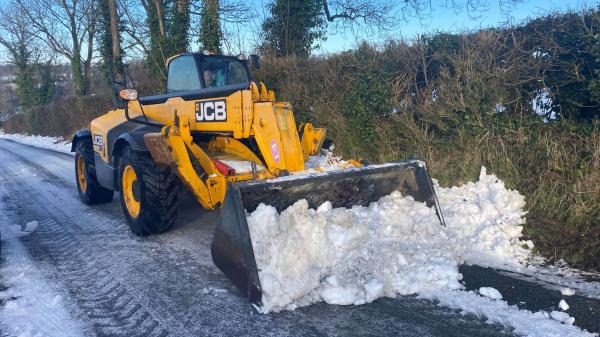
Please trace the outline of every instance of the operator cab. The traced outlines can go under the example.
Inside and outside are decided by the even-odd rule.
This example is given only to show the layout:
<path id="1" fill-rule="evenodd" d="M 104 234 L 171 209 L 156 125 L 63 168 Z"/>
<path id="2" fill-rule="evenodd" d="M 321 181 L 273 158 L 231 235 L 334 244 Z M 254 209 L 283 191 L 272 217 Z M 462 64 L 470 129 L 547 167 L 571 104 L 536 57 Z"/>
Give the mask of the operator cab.
<path id="1" fill-rule="evenodd" d="M 168 75 L 165 94 L 142 97 L 138 100 L 144 105 L 164 103 L 170 97 L 179 97 L 188 100 L 227 96 L 236 91 L 248 89 L 252 80 L 247 63 L 252 63 L 256 68 L 260 68 L 260 60 L 257 55 L 250 55 L 250 62 L 244 55 L 232 56 L 192 53 L 182 53 L 167 60 Z"/>
<path id="2" fill-rule="evenodd" d="M 246 60 L 231 56 L 192 54 L 181 54 L 168 61 L 168 69 L 167 92 L 168 93 L 209 88 L 215 88 L 233 85 L 246 84 L 250 82 L 250 73 L 249 73 Z"/>

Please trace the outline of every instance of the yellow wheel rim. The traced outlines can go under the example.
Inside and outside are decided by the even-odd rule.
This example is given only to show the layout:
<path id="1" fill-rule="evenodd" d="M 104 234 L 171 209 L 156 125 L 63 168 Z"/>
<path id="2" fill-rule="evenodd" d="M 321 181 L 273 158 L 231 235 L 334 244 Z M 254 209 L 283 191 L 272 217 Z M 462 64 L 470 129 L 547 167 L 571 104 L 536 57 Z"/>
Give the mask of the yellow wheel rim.
<path id="1" fill-rule="evenodd" d="M 123 169 L 122 180 L 122 196 L 124 199 L 127 210 L 129 214 L 132 218 L 136 218 L 139 214 L 141 206 L 141 202 L 139 200 L 139 196 L 136 196 L 134 192 L 134 186 L 137 181 L 137 176 L 135 171 L 132 166 L 128 165 Z"/>
<path id="2" fill-rule="evenodd" d="M 77 179 L 81 190 L 84 194 L 87 190 L 87 184 L 85 172 L 86 168 L 85 166 L 85 162 L 83 156 L 79 155 L 76 162 L 76 169 Z"/>

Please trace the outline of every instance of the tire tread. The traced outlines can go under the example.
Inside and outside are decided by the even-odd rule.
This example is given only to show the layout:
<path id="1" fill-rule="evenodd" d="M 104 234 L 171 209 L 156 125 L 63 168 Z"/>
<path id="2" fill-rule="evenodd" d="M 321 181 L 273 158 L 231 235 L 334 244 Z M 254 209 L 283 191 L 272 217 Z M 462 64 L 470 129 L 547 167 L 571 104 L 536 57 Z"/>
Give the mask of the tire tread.
<path id="1" fill-rule="evenodd" d="M 91 139 L 80 139 L 76 145 L 76 156 L 81 155 L 84 159 L 86 170 L 86 174 L 87 188 L 86 192 L 80 191 L 78 180 L 77 182 L 78 190 L 80 198 L 83 202 L 89 205 L 107 203 L 112 201 L 114 191 L 103 187 L 98 183 L 95 166 L 93 146 Z M 78 170 L 76 166 L 74 170 Z"/>
<path id="2" fill-rule="evenodd" d="M 149 153 L 140 151 L 136 151 L 128 147 L 123 149 L 121 161 L 133 166 L 137 173 L 139 172 L 138 178 L 141 184 L 142 204 L 139 216 L 135 219 L 131 219 L 128 215 L 125 206 L 123 205 L 131 230 L 137 235 L 145 235 L 158 234 L 164 232 L 173 226 L 177 219 L 177 211 L 178 195 L 181 185 L 179 178 L 175 175 L 169 167 L 161 167 L 156 165 Z M 118 172 L 122 171 L 121 164 Z"/>

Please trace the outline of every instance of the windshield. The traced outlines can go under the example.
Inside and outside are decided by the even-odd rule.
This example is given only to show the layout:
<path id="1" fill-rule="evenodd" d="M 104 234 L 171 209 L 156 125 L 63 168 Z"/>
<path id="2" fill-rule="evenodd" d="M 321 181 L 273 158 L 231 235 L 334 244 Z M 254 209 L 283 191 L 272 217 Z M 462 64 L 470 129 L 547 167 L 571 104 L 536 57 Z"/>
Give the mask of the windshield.
<path id="1" fill-rule="evenodd" d="M 220 86 L 239 84 L 248 82 L 248 75 L 245 67 L 239 60 L 231 58 L 225 58 L 210 56 L 202 57 L 201 73 L 205 88 L 222 87 Z"/>

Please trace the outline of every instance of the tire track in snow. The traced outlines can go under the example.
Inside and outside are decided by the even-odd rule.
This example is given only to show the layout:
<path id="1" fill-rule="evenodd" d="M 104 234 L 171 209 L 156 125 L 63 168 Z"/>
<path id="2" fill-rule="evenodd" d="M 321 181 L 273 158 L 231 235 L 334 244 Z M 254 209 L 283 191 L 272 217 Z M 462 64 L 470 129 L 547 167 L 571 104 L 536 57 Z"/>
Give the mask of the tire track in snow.
<path id="1" fill-rule="evenodd" d="M 173 280 L 178 278 L 188 281 L 181 286 L 196 284 L 194 295 L 201 294 L 204 289 L 222 291 L 221 286 L 213 286 L 225 284 L 230 292 L 235 292 L 233 286 L 229 284 L 224 276 L 217 272 L 212 262 L 208 262 L 213 270 L 211 274 L 199 269 L 200 274 L 209 281 L 206 287 L 202 286 L 205 282 L 196 275 L 190 273 L 186 270 L 190 263 L 189 252 L 177 253 L 160 246 L 156 241 L 168 235 L 158 237 L 142 238 L 133 236 L 124 222 L 118 202 L 90 207 L 79 202 L 74 185 L 69 188 L 69 200 L 65 200 L 64 183 L 53 174 L 47 175 L 47 171 L 42 165 L 29 165 L 31 160 L 24 156 L 20 156 L 21 162 L 16 163 L 13 161 L 11 167 L 16 165 L 17 169 L 12 171 L 28 171 L 41 181 L 35 181 L 30 178 L 16 179 L 20 181 L 20 185 L 13 186 L 12 191 L 31 190 L 38 190 L 32 200 L 17 201 L 18 205 L 48 204 L 43 213 L 51 214 L 51 217 L 61 224 L 62 231 L 72 231 L 72 237 L 78 240 L 119 243 L 123 250 L 135 246 L 144 250 L 159 248 L 165 253 L 152 263 L 154 271 L 147 273 L 146 277 L 151 278 L 151 274 L 164 273 L 162 264 L 179 267 L 168 271 L 173 273 Z M 243 318 L 251 308 L 243 297 L 239 296 L 233 297 L 238 306 L 219 305 L 215 306 L 213 301 L 218 301 L 218 297 L 214 297 L 216 293 L 208 293 L 215 298 L 210 300 L 208 308 L 212 315 L 201 320 L 208 324 L 204 328 L 214 329 L 215 334 L 222 330 L 220 325 L 228 321 L 220 318 L 227 317 L 234 320 Z M 186 331 L 178 321 L 178 317 L 171 317 L 168 326 L 172 329 L 179 331 Z M 27 218 L 39 219 L 44 215 L 25 207 L 19 207 L 25 209 Z M 169 316 L 172 311 L 177 316 L 183 308 L 174 308 L 156 316 L 160 317 Z M 67 241 L 61 232 L 60 238 L 53 238 L 49 241 L 70 242 L 70 237 Z M 165 282 L 168 289 L 175 292 L 180 289 L 172 289 L 176 282 Z M 64 209 L 64 205 L 69 202 L 76 204 L 70 211 Z M 162 300 L 164 306 L 169 299 L 169 293 L 165 292 Z M 147 297 L 142 296 L 146 303 L 146 307 L 151 307 L 154 301 L 148 301 Z M 78 255 L 90 255 L 90 252 L 77 251 Z M 100 219 L 94 219 L 99 208 L 101 212 Z M 135 289 L 130 289 L 130 293 L 139 293 L 139 287 Z M 108 223 L 104 222 L 104 217 L 114 219 Z M 47 185 L 40 189 L 39 183 Z M 132 286 L 131 281 L 123 281 Z M 243 305 L 244 311 L 238 309 Z M 111 265 L 110 269 L 118 269 Z M 153 286 L 160 282 L 156 280 Z M 202 325 L 195 328 L 201 329 Z M 5 149 L 0 148 L 0 152 Z M 139 247 L 141 243 L 144 247 Z"/>
<path id="2" fill-rule="evenodd" d="M 45 206 L 39 195 L 35 196 L 19 174 L 15 172 L 10 172 L 5 164 L 0 163 L 0 168 L 4 175 L 9 175 L 4 183 L 7 191 L 19 191 L 18 196 L 13 193 L 12 204 L 7 207 L 17 213 L 22 220 L 37 219 L 39 225 L 35 235 L 35 244 L 40 244 L 53 261 L 61 278 L 80 308 L 84 310 L 86 315 L 98 336 L 168 336 L 167 330 L 159 325 L 158 321 L 130 295 L 130 291 L 111 273 L 104 269 L 94 260 L 92 251 L 78 242 L 77 238 L 67 231 L 63 220 L 61 225 L 51 216 L 52 212 Z M 31 205 L 38 205 L 33 209 Z"/>
<path id="3" fill-rule="evenodd" d="M 66 199 L 64 189 L 65 182 L 44 167 L 34 162 L 40 159 L 33 159 L 23 156 L 17 156 L 22 162 L 12 162 L 12 166 L 18 167 L 13 171 L 28 171 L 46 185 L 42 188 L 30 179 L 21 179 L 24 186 L 14 186 L 14 191 L 37 189 L 39 202 L 48 203 L 48 212 L 63 225 L 65 229 L 74 231 L 74 236 L 85 241 L 110 242 L 117 245 L 123 250 L 133 247 L 139 248 L 143 251 L 150 249 L 162 250 L 164 254 L 152 263 L 154 270 L 146 274 L 157 274 L 165 272 L 162 263 L 177 270 L 169 270 L 173 275 L 172 279 L 185 279 L 186 283 L 181 283 L 181 287 L 196 284 L 195 290 L 192 294 L 201 294 L 205 289 L 222 291 L 218 285 L 225 284 L 231 292 L 235 292 L 233 286 L 229 284 L 224 276 L 219 273 L 209 260 L 204 261 L 209 265 L 213 272 L 209 273 L 196 266 L 191 267 L 198 269 L 203 278 L 211 281 L 205 288 L 203 280 L 198 278 L 198 274 L 192 275 L 186 270 L 190 263 L 189 251 L 174 252 L 167 247 L 163 247 L 156 241 L 169 241 L 168 235 L 146 238 L 140 238 L 132 235 L 123 219 L 118 202 L 102 205 L 88 206 L 80 203 L 77 197 L 74 183 L 69 188 Z M 241 319 L 247 312 L 240 314 L 239 306 L 214 306 L 213 302 L 213 306 L 208 307 L 213 316 L 234 319 Z M 226 321 L 212 317 L 203 319 L 217 334 L 221 329 L 217 323 Z M 234 299 L 247 310 L 251 312 L 251 308 L 243 297 L 238 296 Z M 178 310 L 172 310 L 157 316 L 170 316 L 171 311 L 177 316 L 183 308 L 172 308 Z M 171 317 L 169 327 L 174 328 L 179 325 L 177 317 Z M 170 301 L 169 292 L 162 294 L 163 302 Z M 70 211 L 64 209 L 65 203 L 75 203 Z M 168 288 L 178 284 L 175 282 L 165 282 Z M 30 200 L 18 204 L 31 204 Z M 157 287 L 158 279 L 151 285 Z M 5 150 L 12 155 L 14 151 Z M 139 287 L 130 292 L 139 291 Z M 106 223 L 106 218 L 113 220 Z M 186 330 L 181 327 L 175 330 Z M 208 251 L 206 257 L 211 258 Z M 149 302 L 146 307 L 152 307 Z M 151 275 L 144 275 L 151 279 Z M 31 147 L 26 146 L 29 152 Z M 174 291 L 180 289 L 168 289 Z M 140 263 L 136 261 L 131 263 Z"/>

